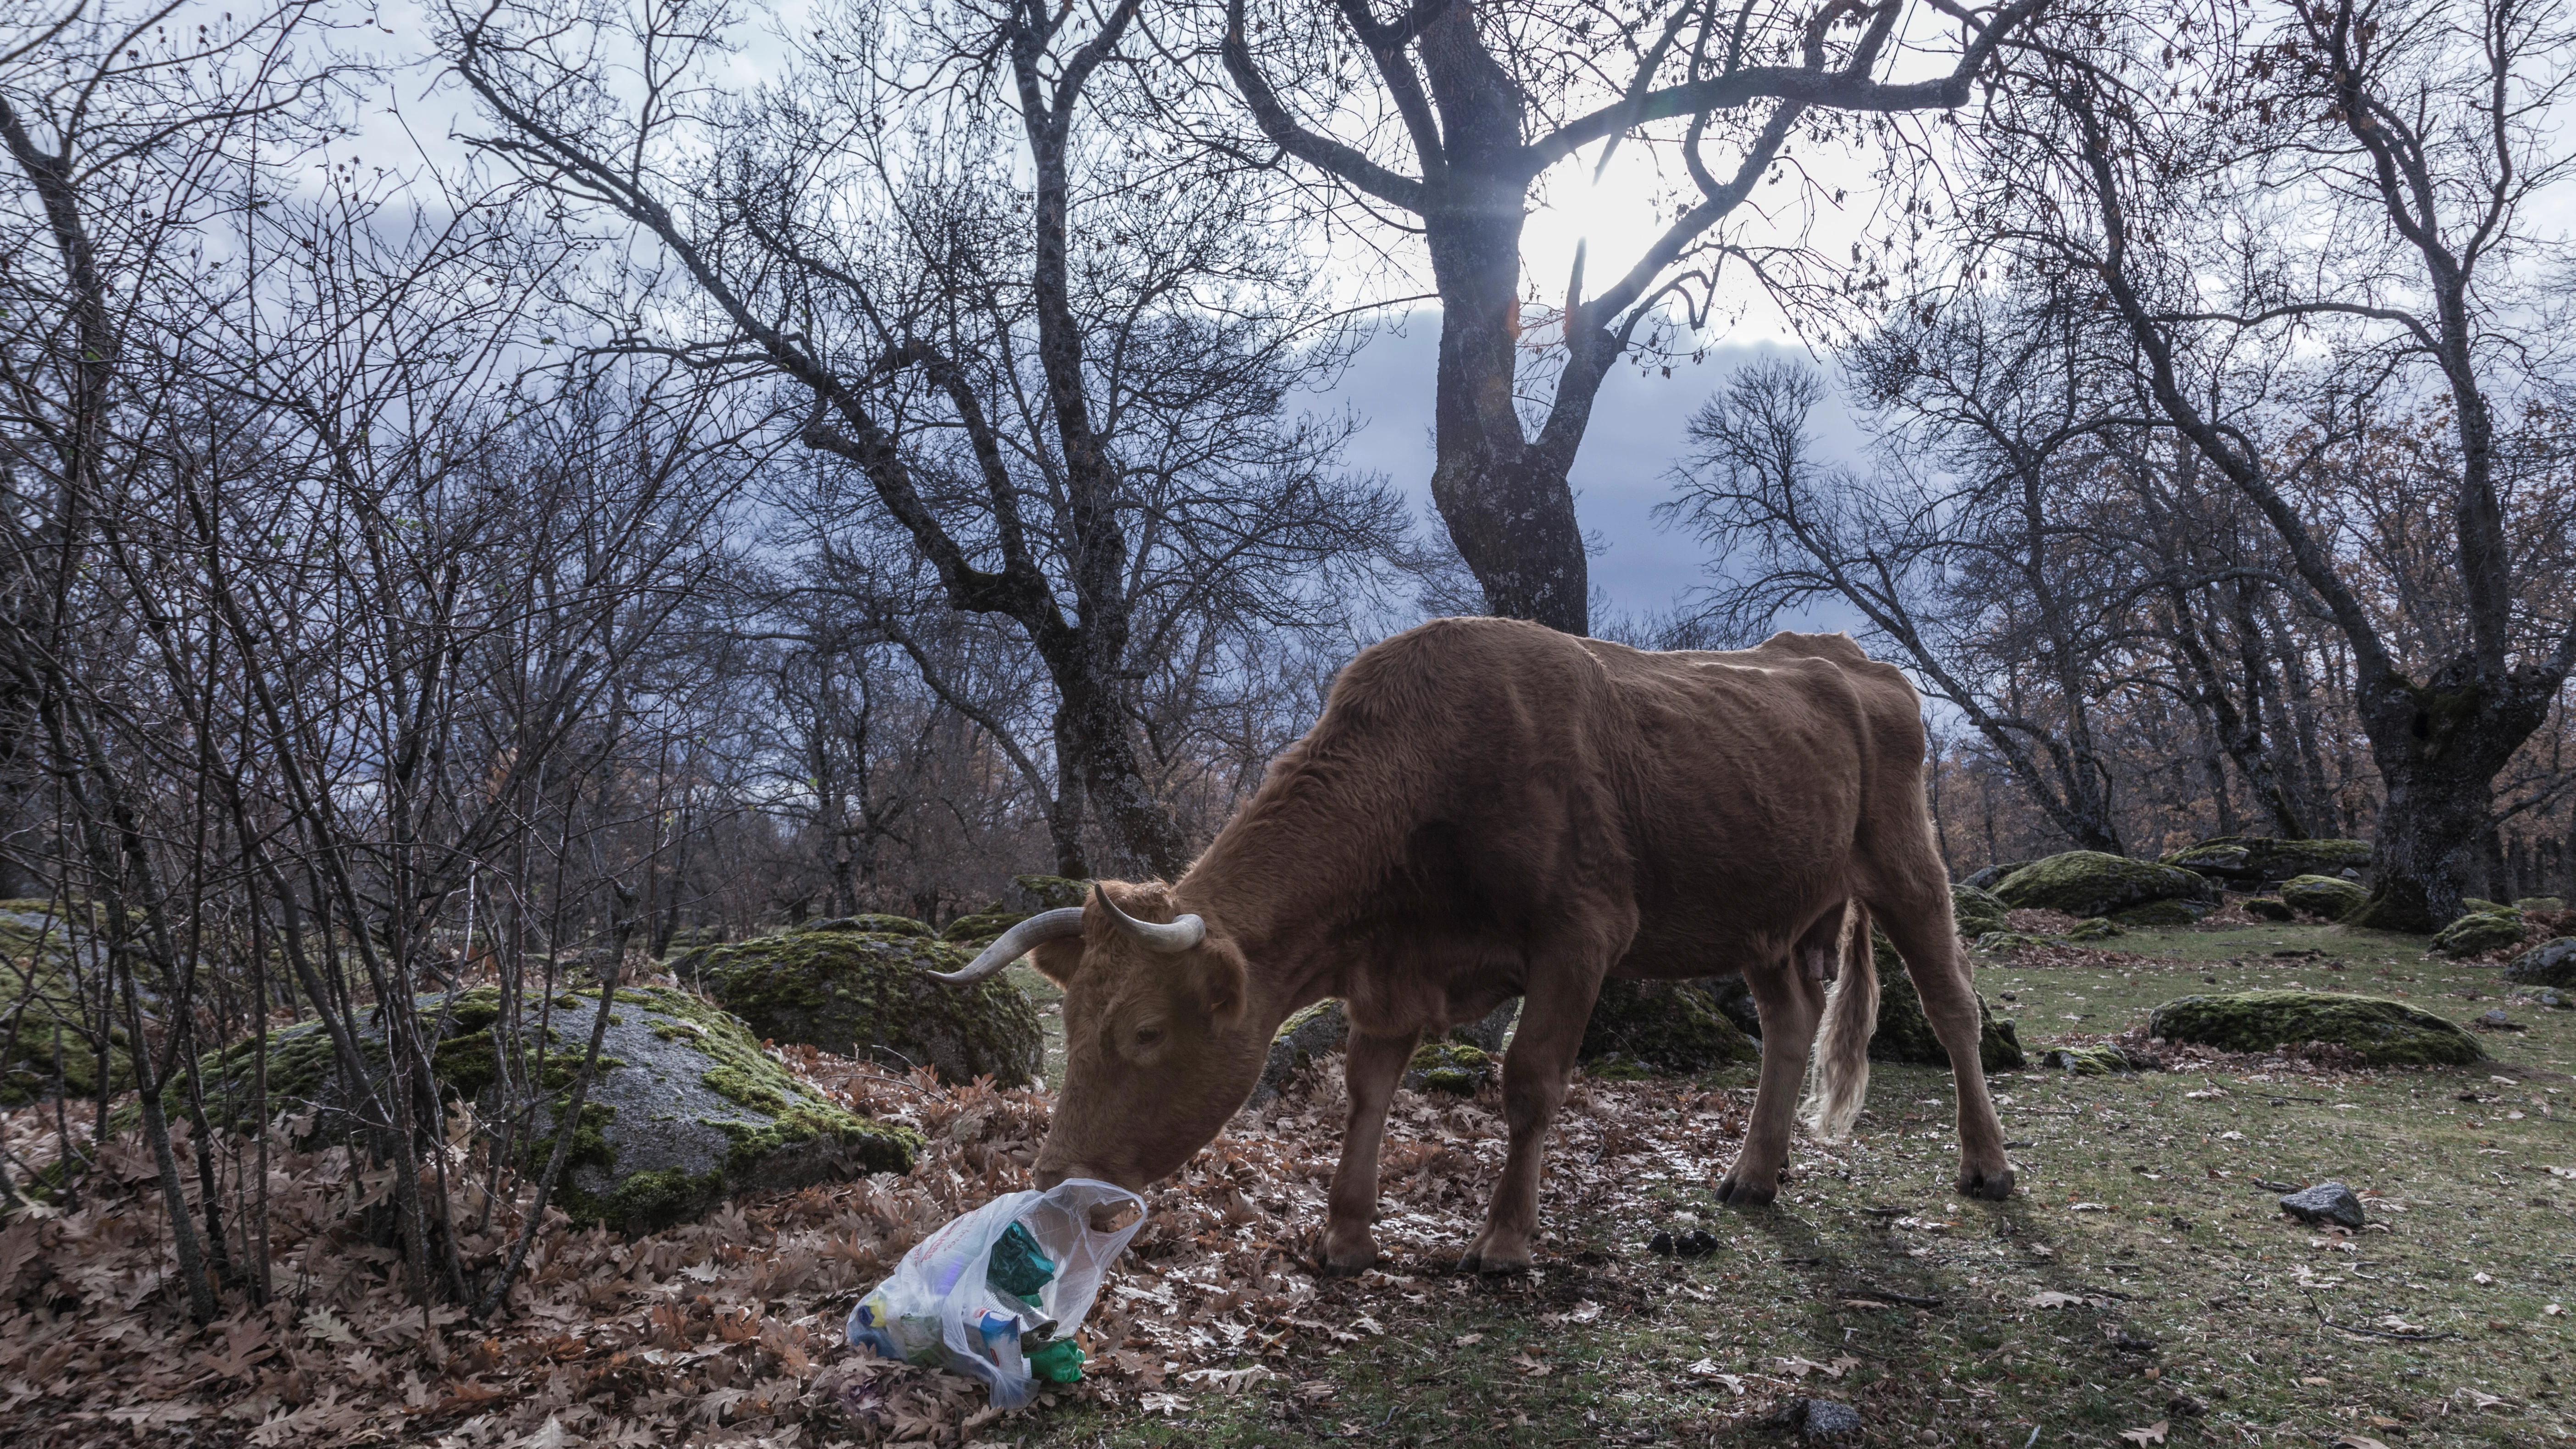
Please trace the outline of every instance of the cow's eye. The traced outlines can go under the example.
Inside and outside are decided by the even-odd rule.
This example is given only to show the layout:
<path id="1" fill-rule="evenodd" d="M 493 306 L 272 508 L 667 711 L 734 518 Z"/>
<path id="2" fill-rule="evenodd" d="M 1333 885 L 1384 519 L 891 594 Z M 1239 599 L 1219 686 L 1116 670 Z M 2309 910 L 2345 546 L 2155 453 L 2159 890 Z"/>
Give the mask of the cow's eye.
<path id="1" fill-rule="evenodd" d="M 1138 1027 L 1134 1033 L 1134 1041 L 1138 1047 L 1151 1047 L 1159 1043 L 1164 1038 L 1164 1030 L 1158 1026 L 1148 1025 Z"/>

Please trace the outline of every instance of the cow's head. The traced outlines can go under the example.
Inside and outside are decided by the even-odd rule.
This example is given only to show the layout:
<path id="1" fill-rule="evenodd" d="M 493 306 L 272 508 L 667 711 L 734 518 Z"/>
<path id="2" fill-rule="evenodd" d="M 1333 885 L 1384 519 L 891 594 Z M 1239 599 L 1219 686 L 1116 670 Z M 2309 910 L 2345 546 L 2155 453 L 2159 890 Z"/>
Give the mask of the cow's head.
<path id="1" fill-rule="evenodd" d="M 1247 1016 L 1248 971 L 1240 949 L 1194 914 L 1176 915 L 1166 885 L 1101 882 L 1085 905 L 1049 911 L 1016 925 L 964 970 L 939 979 L 963 983 L 992 975 L 1026 952 L 1038 970 L 1062 987 L 1067 1064 L 1035 1175 L 1042 1186 L 1071 1177 L 1098 1178 L 1136 1190 L 1175 1171 L 1216 1135 L 1249 1094 L 1266 1058 L 1268 1040 Z"/>

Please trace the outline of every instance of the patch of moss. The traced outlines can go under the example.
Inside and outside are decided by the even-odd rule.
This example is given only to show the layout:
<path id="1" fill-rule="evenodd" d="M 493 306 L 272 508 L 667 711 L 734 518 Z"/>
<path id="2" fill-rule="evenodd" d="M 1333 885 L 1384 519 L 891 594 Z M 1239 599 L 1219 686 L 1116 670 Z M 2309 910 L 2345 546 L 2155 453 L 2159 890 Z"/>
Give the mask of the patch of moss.
<path id="1" fill-rule="evenodd" d="M 0 1019 L 14 1018 L 7 1036 L 0 1036 L 0 1107 L 19 1106 L 52 1095 L 58 1074 L 65 1094 L 76 1099 L 98 1095 L 101 1054 L 85 1029 L 90 1018 L 70 964 L 89 936 L 88 917 L 77 925 L 45 901 L 0 901 Z M 130 1088 L 134 1074 L 124 1029 L 111 1026 L 105 1057 L 111 1092 Z"/>
<path id="2" fill-rule="evenodd" d="M 1437 1040 L 1421 1044 L 1410 1059 L 1405 1079 L 1408 1084 L 1423 1090 L 1439 1091 L 1456 1095 L 1472 1095 L 1495 1071 L 1492 1055 L 1475 1046 L 1448 1040 Z"/>
<path id="3" fill-rule="evenodd" d="M 724 1196 L 725 1174 L 720 1168 L 693 1175 L 680 1167 L 634 1173 L 605 1193 L 591 1194 L 568 1188 L 560 1200 L 575 1221 L 597 1222 L 630 1235 L 648 1233 L 696 1218 Z"/>
<path id="4" fill-rule="evenodd" d="M 2078 942 L 2111 939 L 2125 934 L 2121 924 L 2109 918 L 2097 917 L 2078 922 L 2066 932 L 2066 940 Z"/>
<path id="5" fill-rule="evenodd" d="M 935 934 L 929 925 L 917 919 L 882 913 L 862 913 L 856 915 L 819 920 L 789 928 L 794 932 L 802 933 L 835 931 L 921 937 L 928 938 Z"/>
<path id="6" fill-rule="evenodd" d="M 2472 1064 L 2486 1055 L 2470 1035 L 2449 1020 L 2399 1001 L 2373 997 L 2287 990 L 2260 990 L 2237 993 L 2186 996 L 2155 1007 L 2148 1021 L 2153 1036 L 2237 1051 L 2263 1051 L 2315 1041 L 2352 1048 L 2370 1065 Z"/>

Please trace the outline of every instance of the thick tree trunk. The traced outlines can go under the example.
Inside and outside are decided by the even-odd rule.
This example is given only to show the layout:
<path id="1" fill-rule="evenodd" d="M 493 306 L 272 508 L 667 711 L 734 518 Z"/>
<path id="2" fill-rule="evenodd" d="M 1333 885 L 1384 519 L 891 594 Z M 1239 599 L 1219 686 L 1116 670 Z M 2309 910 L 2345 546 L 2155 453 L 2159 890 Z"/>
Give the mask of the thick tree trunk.
<path id="1" fill-rule="evenodd" d="M 2513 677 L 2502 682 L 2421 686 L 2393 677 L 2363 698 L 2363 721 L 2386 791 L 2375 840 L 2372 897 L 2349 924 L 2417 933 L 2437 930 L 2462 914 L 2470 884 L 2484 876 L 2483 844 L 2491 825 L 2492 780 L 2545 717 L 2549 695 L 2535 693 L 2531 678 Z"/>
<path id="2" fill-rule="evenodd" d="M 1528 184 L 1519 173 L 1524 114 L 1519 89 L 1476 35 L 1472 7 L 1455 3 L 1426 28 L 1420 54 L 1443 122 L 1440 168 L 1426 178 L 1422 224 L 1443 309 L 1436 384 L 1433 499 L 1495 615 L 1533 620 L 1572 634 L 1588 633 L 1588 569 L 1567 472 L 1571 459 L 1542 455 L 1525 437 L 1516 392 L 1521 316 L 1521 242 Z M 1585 410 L 1598 380 L 1567 374 L 1559 386 L 1583 388 Z"/>

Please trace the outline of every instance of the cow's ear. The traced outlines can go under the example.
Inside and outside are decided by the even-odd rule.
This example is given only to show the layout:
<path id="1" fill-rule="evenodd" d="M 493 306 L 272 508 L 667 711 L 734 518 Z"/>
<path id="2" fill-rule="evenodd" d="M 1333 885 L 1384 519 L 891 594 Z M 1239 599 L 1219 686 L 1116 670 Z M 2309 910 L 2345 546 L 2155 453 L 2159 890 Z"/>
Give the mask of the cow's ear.
<path id="1" fill-rule="evenodd" d="M 1199 998 L 1213 1019 L 1224 1024 L 1239 1020 L 1245 1012 L 1248 994 L 1248 962 L 1230 938 L 1211 936 L 1189 955 Z"/>
<path id="2" fill-rule="evenodd" d="M 1057 938 L 1040 943 L 1030 952 L 1029 959 L 1036 970 L 1060 987 L 1068 985 L 1078 969 L 1084 949 L 1084 940 L 1078 935 Z"/>

